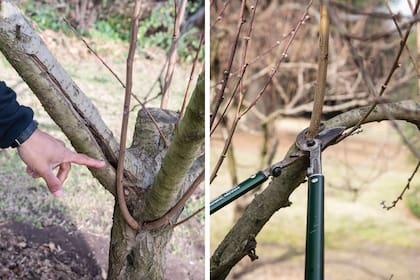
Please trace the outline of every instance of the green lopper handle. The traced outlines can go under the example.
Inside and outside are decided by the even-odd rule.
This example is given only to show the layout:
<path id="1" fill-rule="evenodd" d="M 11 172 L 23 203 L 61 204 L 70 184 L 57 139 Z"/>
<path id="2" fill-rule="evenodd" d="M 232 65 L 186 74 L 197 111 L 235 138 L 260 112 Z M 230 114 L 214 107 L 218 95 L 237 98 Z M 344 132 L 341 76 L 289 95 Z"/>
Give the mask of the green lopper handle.
<path id="1" fill-rule="evenodd" d="M 316 174 L 309 177 L 308 180 L 309 185 L 308 192 L 308 202 L 306 242 L 305 271 L 305 280 L 324 280 L 324 179 L 323 175 Z"/>
<path id="2" fill-rule="evenodd" d="M 260 171 L 253 175 L 233 188 L 226 192 L 221 195 L 210 202 L 210 214 L 212 214 L 223 207 L 244 194 L 258 186 L 267 180 L 269 178 L 261 171 Z"/>

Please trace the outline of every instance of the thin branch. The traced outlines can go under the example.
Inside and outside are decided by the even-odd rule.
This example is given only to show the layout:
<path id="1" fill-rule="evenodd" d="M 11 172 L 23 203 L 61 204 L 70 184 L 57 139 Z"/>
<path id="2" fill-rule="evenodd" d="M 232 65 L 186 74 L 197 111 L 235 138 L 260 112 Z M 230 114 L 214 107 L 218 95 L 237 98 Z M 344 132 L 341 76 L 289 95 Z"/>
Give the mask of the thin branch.
<path id="1" fill-rule="evenodd" d="M 395 72 L 400 66 L 399 60 L 402 54 L 405 45 L 409 36 L 411 28 L 414 23 L 412 23 L 406 32 L 405 36 L 401 40 L 399 49 L 392 66 L 378 94 L 377 94 L 371 77 L 364 65 L 362 59 L 353 45 L 350 38 L 345 35 L 345 31 L 344 29 L 335 16 L 331 12 L 331 18 L 334 22 L 339 31 L 339 33 L 343 36 L 349 47 L 354 61 L 359 70 L 360 71 L 368 89 L 369 94 L 375 98 L 375 99 L 380 100 L 376 97 L 381 97 L 385 91 L 392 77 Z M 376 107 L 376 105 L 379 103 L 376 101 L 360 120 L 358 124 L 352 128 L 349 132 L 342 135 L 338 140 L 339 141 L 343 140 L 350 135 L 355 131 L 360 128 L 360 124 L 369 116 Z M 417 13 L 419 7 L 420 1 L 416 5 L 415 12 Z M 411 149 L 409 144 L 409 149 L 415 152 L 416 151 Z M 397 126 L 394 127 L 398 130 Z M 402 133 L 403 139 L 405 138 Z M 415 153 L 417 157 L 418 153 Z"/>
<path id="2" fill-rule="evenodd" d="M 120 142 L 120 146 L 118 162 L 117 175 L 117 194 L 119 207 L 121 211 L 122 215 L 127 223 L 132 229 L 137 230 L 139 229 L 139 225 L 137 221 L 131 216 L 127 207 L 124 195 L 123 182 L 124 163 L 125 155 L 127 132 L 130 109 L 130 99 L 132 86 L 133 64 L 136 46 L 137 44 L 138 22 L 139 21 L 141 0 L 137 0 L 135 6 L 134 12 L 132 20 L 132 26 L 130 44 L 128 56 L 127 60 L 126 79 L 126 85 L 124 103 L 124 109 L 122 123 Z"/>
<path id="3" fill-rule="evenodd" d="M 215 125 L 211 128 L 210 135 L 211 136 L 219 125 L 223 119 L 233 100 L 236 95 L 238 88 L 239 90 L 239 101 L 237 107 L 237 112 L 235 117 L 235 121 L 239 114 L 240 109 L 244 100 L 243 95 L 243 80 L 248 64 L 246 61 L 248 45 L 250 40 L 251 40 L 251 36 L 253 29 L 254 22 L 256 10 L 258 4 L 258 0 L 256 0 L 251 7 L 252 13 L 251 12 L 249 27 L 247 33 L 244 37 L 245 42 L 243 48 L 240 66 L 241 71 L 238 76 L 238 80 L 232 92 L 231 96 L 222 113 Z"/>
<path id="4" fill-rule="evenodd" d="M 188 189 L 177 203 L 167 212 L 161 217 L 153 221 L 145 222 L 144 222 L 143 226 L 146 230 L 150 230 L 158 228 L 166 224 L 170 223 L 171 219 L 182 209 L 187 201 L 191 196 L 200 184 L 204 179 L 205 173 L 203 170 L 200 174 L 194 181 Z"/>
<path id="5" fill-rule="evenodd" d="M 176 223 L 173 227 L 174 228 L 186 222 L 192 218 L 197 215 L 205 209 L 205 207 L 202 207 L 198 209 L 192 214 L 186 218 L 182 220 L 181 221 Z"/>
<path id="6" fill-rule="evenodd" d="M 315 90 L 313 108 L 311 116 L 310 124 L 307 137 L 310 139 L 316 136 L 318 132 L 320 124 L 322 113 L 324 98 L 325 96 L 326 80 L 328 65 L 328 54 L 329 32 L 329 22 L 328 9 L 326 5 L 321 0 L 320 11 L 319 41 L 320 46 L 319 47 L 318 65 L 317 84 Z"/>
<path id="7" fill-rule="evenodd" d="M 94 55 L 110 72 L 116 79 L 121 85 L 126 90 L 126 86 L 122 80 L 105 61 L 87 42 L 82 36 L 67 20 L 68 19 L 63 18 L 63 19 L 67 24 L 69 27 L 75 34 L 85 45 Z M 168 142 L 162 131 L 154 118 L 143 102 L 141 102 L 139 98 L 132 92 L 131 91 L 131 96 L 140 104 L 159 132 L 160 135 L 166 147 L 168 146 Z"/>
<path id="8" fill-rule="evenodd" d="M 385 3 L 387 8 L 389 12 L 392 17 L 393 22 L 396 27 L 397 30 L 401 40 L 402 38 L 403 40 L 404 36 L 399 25 L 397 21 L 397 17 L 393 12 L 388 0 L 385 0 Z M 407 50 L 409 57 L 415 68 L 417 72 L 418 77 L 420 72 L 420 71 L 414 58 L 407 44 L 405 44 L 405 49 Z M 416 25 L 419 26 L 419 24 L 417 21 Z"/>
<path id="9" fill-rule="evenodd" d="M 412 0 L 407 0 L 407 2 L 411 12 L 414 13 L 414 7 L 411 1 Z"/>
<path id="10" fill-rule="evenodd" d="M 420 166 L 420 161 L 419 161 L 416 166 L 410 177 L 409 177 L 406 185 L 397 198 L 388 206 L 385 203 L 385 201 L 382 201 L 381 204 L 382 205 L 384 209 L 389 210 L 395 207 L 398 202 L 399 201 L 403 199 L 403 196 L 408 189 L 410 188 L 410 184 L 413 178 L 417 172 Z"/>
<path id="11" fill-rule="evenodd" d="M 233 136 L 238 124 L 238 122 L 240 119 L 240 118 L 237 114 L 230 129 L 227 140 L 225 140 L 223 149 L 215 166 L 210 177 L 210 185 L 217 176 L 217 173 L 221 166 L 223 162 L 226 157 L 226 154 L 228 150 L 232 140 Z"/>
<path id="12" fill-rule="evenodd" d="M 287 42 L 285 47 L 281 56 L 278 60 L 276 64 L 273 68 L 263 87 L 259 92 L 255 98 L 250 104 L 241 114 L 242 116 L 246 114 L 251 108 L 255 106 L 258 101 L 266 90 L 268 86 L 271 82 L 274 76 L 277 72 L 281 64 L 288 55 L 287 54 L 292 42 L 293 42 L 299 29 L 309 18 L 309 9 L 312 5 L 313 1 L 311 0 L 310 0 L 302 16 L 296 26 L 291 32 L 291 36 Z"/>
<path id="13" fill-rule="evenodd" d="M 228 0 L 223 3 L 223 6 L 221 10 L 218 14 L 214 23 L 212 24 L 210 28 L 214 28 L 217 23 L 222 20 L 222 17 L 224 12 L 230 3 L 230 0 Z"/>
<path id="14" fill-rule="evenodd" d="M 248 61 L 247 62 L 247 66 L 251 65 L 257 62 L 267 55 L 273 52 L 276 48 L 280 46 L 283 41 L 287 38 L 292 35 L 293 31 L 292 29 L 289 33 L 282 35 L 282 38 L 262 52 L 252 59 Z M 263 69 L 252 77 L 247 79 L 244 84 L 247 85 L 253 81 L 253 80 L 258 78 L 270 72 L 271 66 L 267 66 L 267 67 Z M 235 75 L 240 73 L 243 69 L 239 69 L 234 71 L 233 72 L 232 70 L 231 75 Z M 223 81 L 211 86 L 212 89 L 218 85 L 221 85 Z M 282 64 L 284 65 L 293 67 L 294 63 L 288 63 L 286 64 Z M 314 68 L 316 67 L 315 65 Z"/>
<path id="15" fill-rule="evenodd" d="M 234 88 L 226 105 L 218 120 L 213 127 L 210 132 L 210 135 L 211 137 L 223 120 L 234 98 L 235 97 L 241 81 L 243 79 L 238 79 L 237 83 L 236 83 Z M 246 64 L 242 67 L 242 71 L 239 77 L 243 77 L 247 68 L 248 64 Z"/>
<path id="16" fill-rule="evenodd" d="M 164 80 L 164 84 L 161 102 L 160 108 L 166 109 L 168 105 L 169 97 L 169 91 L 171 84 L 175 68 L 177 57 L 177 53 L 178 45 L 180 34 L 180 29 L 184 16 L 186 8 L 187 0 L 181 0 L 181 4 L 178 11 L 176 9 L 176 16 L 174 22 L 174 26 L 172 42 L 170 49 L 168 53 L 168 61 Z M 176 2 L 179 0 L 174 0 L 175 4 L 175 10 L 177 7 Z"/>
<path id="17" fill-rule="evenodd" d="M 237 24 L 237 28 L 232 48 L 229 55 L 227 67 L 223 73 L 223 79 L 220 91 L 219 89 L 215 100 L 215 104 L 214 108 L 210 117 L 210 128 L 212 128 L 215 119 L 218 111 L 223 100 L 228 81 L 231 74 L 231 70 L 239 41 L 239 38 L 243 24 L 245 23 L 244 18 L 244 14 L 246 2 L 245 0 L 242 0 L 241 7 Z"/>
<path id="18" fill-rule="evenodd" d="M 195 69 L 199 56 L 202 46 L 203 45 L 205 36 L 204 31 L 202 31 L 200 39 L 199 46 L 196 52 L 191 70 L 189 77 L 188 83 L 185 91 L 183 100 L 179 116 L 179 118 L 178 122 L 182 117 L 184 113 L 185 108 L 189 94 L 189 90 L 192 80 L 193 75 L 195 71 Z"/>
<path id="19" fill-rule="evenodd" d="M 388 30 L 368 35 L 361 36 L 353 34 L 346 32 L 342 35 L 349 38 L 350 38 L 354 40 L 365 41 L 373 41 L 388 37 L 394 34 L 397 31 L 394 29 L 390 29 L 392 30 Z M 419 21 L 420 21 L 420 15 L 418 14 L 414 16 L 411 19 L 404 23 L 400 25 L 401 30 L 402 29 L 407 29 L 407 28 L 411 29 L 411 26 L 415 23 Z"/>
<path id="20" fill-rule="evenodd" d="M 330 4 L 335 7 L 348 13 L 355 15 L 361 15 L 371 17 L 375 17 L 381 19 L 394 19 L 394 16 L 390 15 L 387 13 L 385 13 L 377 11 L 363 11 L 353 7 L 353 6 L 346 5 L 342 3 L 335 1 L 330 1 Z M 402 19 L 403 15 L 399 13 L 396 16 L 397 20 Z"/>
<path id="21" fill-rule="evenodd" d="M 160 85 L 161 81 L 160 80 L 162 75 L 163 75 L 165 69 L 168 62 L 168 58 L 166 56 L 166 59 L 159 73 L 159 74 L 155 80 L 146 94 L 145 93 L 144 100 L 143 98 L 145 104 L 153 100 L 158 98 L 162 93 L 162 91 L 158 92 L 155 96 L 149 98 L 149 97 L 152 93 L 154 88 L 159 82 Z"/>
<path id="22" fill-rule="evenodd" d="M 234 120 L 228 138 L 225 142 L 224 147 L 216 165 L 213 171 L 210 180 L 210 184 L 214 180 L 217 175 L 217 173 L 221 166 L 223 162 L 230 145 L 231 145 L 232 138 L 236 129 L 238 123 L 241 118 L 240 111 L 244 100 L 243 89 L 243 78 L 247 67 L 246 60 L 249 42 L 251 38 L 255 16 L 256 11 L 259 0 L 255 0 L 253 5 L 251 7 L 252 12 L 251 13 L 249 27 L 244 38 L 245 42 L 242 49 L 242 53 L 240 65 L 243 70 L 239 79 L 239 102 L 238 102 Z"/>

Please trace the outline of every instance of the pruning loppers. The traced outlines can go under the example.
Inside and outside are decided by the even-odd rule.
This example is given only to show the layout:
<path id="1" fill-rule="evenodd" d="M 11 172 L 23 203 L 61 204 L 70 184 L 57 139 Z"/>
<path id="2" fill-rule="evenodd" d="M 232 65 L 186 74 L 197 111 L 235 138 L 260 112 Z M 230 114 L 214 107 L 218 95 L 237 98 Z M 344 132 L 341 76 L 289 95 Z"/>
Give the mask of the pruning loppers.
<path id="1" fill-rule="evenodd" d="M 267 181 L 270 176 L 277 177 L 281 174 L 282 169 L 290 165 L 298 159 L 302 157 L 310 155 L 309 147 L 306 143 L 306 136 L 307 128 L 297 135 L 296 143 L 298 151 L 290 155 L 285 159 L 272 165 L 264 170 L 259 171 L 221 195 L 210 202 L 210 214 L 214 213 L 238 198 Z M 315 143 L 311 148 L 315 148 L 319 146 L 322 150 L 333 143 L 340 136 L 344 130 L 344 127 L 340 127 L 336 128 L 328 129 L 320 132 L 314 139 L 308 140 Z M 309 166 L 313 166 L 312 162 Z M 319 161 L 319 168 L 320 166 L 320 159 Z"/>
<path id="2" fill-rule="evenodd" d="M 266 169 L 258 172 L 223 194 L 211 201 L 210 206 L 210 214 L 212 214 L 246 193 L 262 184 L 271 176 L 276 177 L 280 175 L 282 169 L 291 164 L 301 157 L 309 157 L 309 165 L 307 169 L 308 185 L 307 227 L 306 232 L 305 276 L 305 280 L 320 280 L 324 279 L 324 177 L 322 173 L 321 152 L 328 146 L 334 144 L 337 139 L 344 131 L 346 127 L 338 127 L 323 130 L 316 135 L 313 139 L 308 139 L 306 135 L 308 128 L 299 133 L 296 139 L 296 145 L 298 151 L 290 155 L 284 160 L 274 164 Z"/>
<path id="3" fill-rule="evenodd" d="M 306 139 L 306 130 L 302 131 L 297 137 L 296 144 L 299 150 L 309 155 L 309 165 L 307 169 L 308 183 L 308 194 L 307 217 L 306 240 L 305 269 L 305 280 L 324 280 L 324 177 L 322 173 L 321 151 L 333 143 L 344 131 L 346 127 L 338 127 L 321 131 L 314 139 Z"/>

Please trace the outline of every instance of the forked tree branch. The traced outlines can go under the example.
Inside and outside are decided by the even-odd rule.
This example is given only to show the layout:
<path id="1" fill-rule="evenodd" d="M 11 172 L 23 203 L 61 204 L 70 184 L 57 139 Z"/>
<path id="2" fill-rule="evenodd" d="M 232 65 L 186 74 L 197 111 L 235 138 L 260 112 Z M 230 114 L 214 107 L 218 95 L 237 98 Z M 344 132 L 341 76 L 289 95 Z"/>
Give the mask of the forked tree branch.
<path id="1" fill-rule="evenodd" d="M 286 43 L 286 44 L 280 57 L 277 61 L 271 72 L 267 78 L 262 88 L 258 93 L 256 97 L 250 103 L 250 105 L 241 112 L 241 116 L 243 116 L 256 105 L 259 100 L 263 95 L 266 91 L 267 88 L 271 83 L 274 76 L 277 72 L 282 62 L 287 58 L 289 49 L 296 36 L 297 33 L 301 27 L 309 18 L 309 10 L 312 5 L 313 1 L 310 0 L 297 24 L 291 32 L 291 35 Z"/>
<path id="2" fill-rule="evenodd" d="M 290 36 L 280 57 L 277 61 L 265 83 L 254 99 L 247 105 L 245 109 L 241 108 L 244 101 L 243 96 L 240 94 L 235 116 L 229 132 L 228 138 L 225 142 L 224 146 L 212 172 L 210 179 L 210 183 L 217 177 L 217 173 L 223 162 L 240 119 L 254 107 L 265 92 L 269 84 L 271 83 L 274 76 L 277 72 L 281 64 L 286 57 L 289 49 L 296 36 L 296 35 L 300 28 L 308 18 L 309 9 L 312 4 L 312 0 L 310 0 L 304 12 L 299 21 L 290 33 Z M 215 125 L 211 120 L 210 134 L 212 134 L 220 123 L 223 116 L 226 112 L 236 94 L 238 87 L 241 93 L 242 78 L 248 65 L 245 61 L 246 56 L 247 44 L 245 42 L 243 57 L 241 65 L 241 73 L 238 81 L 234 89 L 230 99 L 217 123 Z M 255 9 L 258 2 L 257 0 L 251 15 L 251 23 L 246 38 L 246 42 L 249 40 L 253 28 L 252 23 L 255 16 Z M 216 104 L 221 104 L 221 100 L 216 99 Z M 216 98 L 222 98 L 223 100 L 224 95 L 222 96 L 217 95 Z M 213 121 L 215 116 L 212 114 Z M 236 50 L 236 45 L 234 49 Z"/>

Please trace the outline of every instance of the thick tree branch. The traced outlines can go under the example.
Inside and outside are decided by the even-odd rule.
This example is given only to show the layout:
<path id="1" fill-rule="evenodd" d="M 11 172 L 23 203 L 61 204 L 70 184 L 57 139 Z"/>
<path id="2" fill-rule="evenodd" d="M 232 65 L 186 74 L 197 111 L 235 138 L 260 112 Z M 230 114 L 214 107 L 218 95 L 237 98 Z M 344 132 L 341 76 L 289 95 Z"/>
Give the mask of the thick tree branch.
<path id="1" fill-rule="evenodd" d="M 196 159 L 204 142 L 204 119 L 205 115 L 204 102 L 204 90 L 205 92 L 204 72 L 199 77 L 196 86 L 186 110 L 184 118 L 180 122 L 173 140 L 164 159 L 160 170 L 151 188 L 146 195 L 146 209 L 145 220 L 154 220 L 164 215 L 169 209 L 173 207 L 175 201 L 176 201 L 185 176 Z"/>
<path id="2" fill-rule="evenodd" d="M 229 232 L 214 253 L 211 259 L 211 279 L 224 279 L 235 264 L 250 253 L 247 245 L 251 237 L 255 237 L 275 212 L 281 208 L 289 206 L 289 195 L 305 180 L 305 171 L 306 163 L 303 159 L 297 161 L 290 166 L 284 169 L 279 177 L 273 179 L 265 190 L 256 196 L 253 201 L 249 204 L 242 216 Z M 404 120 L 412 123 L 420 127 L 420 102 L 410 101 L 401 101 L 403 102 L 384 104 L 383 106 L 398 120 Z M 357 124 L 361 117 L 368 111 L 370 107 L 366 106 L 349 111 L 339 115 L 325 122 L 323 127 L 328 128 L 342 126 L 349 128 Z M 387 120 L 387 114 L 379 108 L 375 108 L 363 123 Z M 296 149 L 293 145 L 288 154 L 292 153 Z"/>
<path id="3" fill-rule="evenodd" d="M 50 52 L 43 41 L 34 30 L 29 22 L 18 9 L 9 1 L 2 1 L 0 12 L 0 50 L 25 81 L 41 102 L 46 111 L 60 127 L 71 142 L 73 146 L 77 151 L 99 159 L 105 160 L 107 164 L 104 169 L 91 169 L 92 173 L 111 193 L 115 194 L 116 175 L 115 171 L 118 151 L 118 143 L 110 130 L 103 121 L 99 113 L 93 104 L 71 78 Z M 140 166 L 131 155 L 127 155 L 126 168 L 125 177 L 134 178 L 130 174 L 135 174 Z"/>

